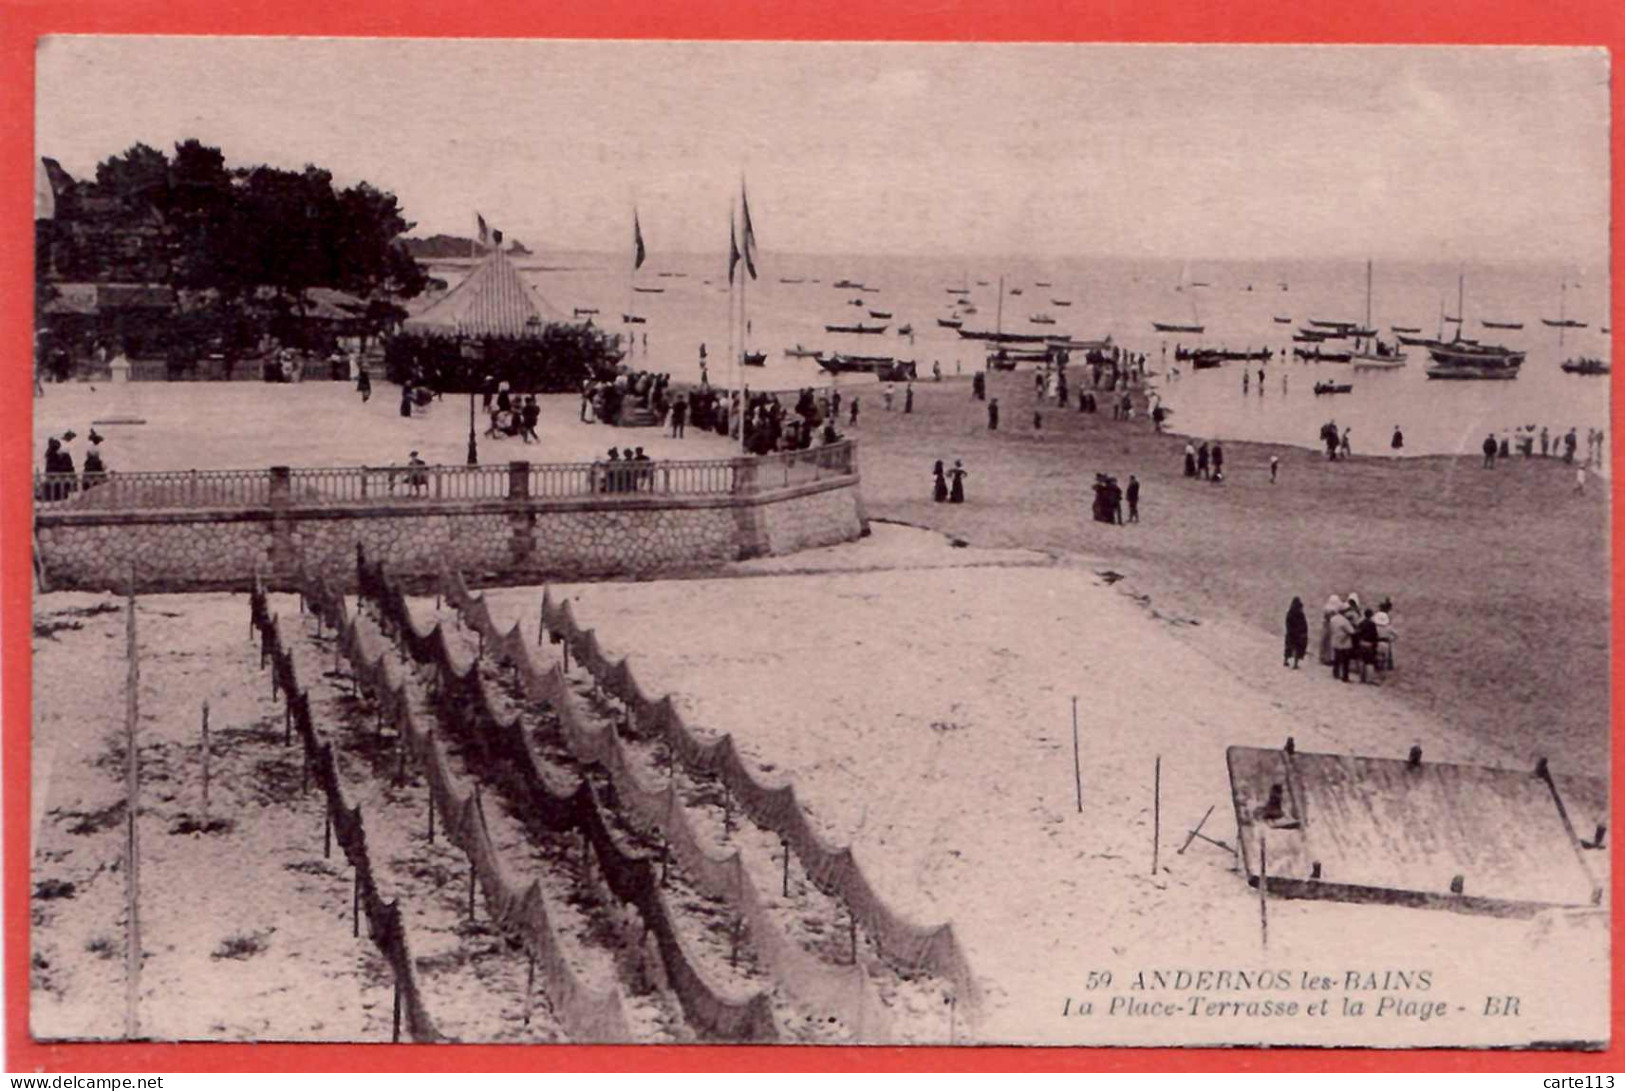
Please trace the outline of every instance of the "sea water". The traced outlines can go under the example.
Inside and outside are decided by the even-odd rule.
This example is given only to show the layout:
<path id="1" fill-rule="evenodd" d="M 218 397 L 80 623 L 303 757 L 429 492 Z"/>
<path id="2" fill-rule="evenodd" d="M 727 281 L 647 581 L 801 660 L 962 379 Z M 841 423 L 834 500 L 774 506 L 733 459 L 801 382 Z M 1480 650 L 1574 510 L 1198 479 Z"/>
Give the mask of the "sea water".
<path id="1" fill-rule="evenodd" d="M 924 381 L 938 363 L 947 377 L 983 369 L 989 346 L 936 323 L 958 311 L 966 327 L 1112 340 L 1126 351 L 1144 353 L 1174 430 L 1204 437 L 1317 446 L 1320 427 L 1329 419 L 1349 430 L 1356 454 L 1477 454 L 1486 434 L 1507 435 L 1524 426 L 1545 427 L 1555 440 L 1572 427 L 1578 431 L 1582 456 L 1587 429 L 1608 427 L 1609 378 L 1564 374 L 1558 365 L 1580 355 L 1610 359 L 1607 269 L 1521 263 L 1376 262 L 1371 277 L 1370 323 L 1391 343 L 1393 325 L 1418 327 L 1424 336 L 1453 336 L 1458 280 L 1463 277 L 1464 336 L 1528 351 L 1520 376 L 1514 381 L 1439 381 L 1426 378 L 1427 350 L 1410 346 L 1405 367 L 1387 371 L 1296 361 L 1291 334 L 1312 319 L 1364 323 L 1367 305 L 1365 261 L 1164 261 L 1117 259 L 1025 259 L 778 255 L 764 251 L 757 259 L 759 278 L 743 286 L 749 349 L 767 353 L 766 366 L 744 370 L 753 389 L 791 389 L 830 382 L 814 361 L 785 356 L 789 347 L 914 359 Z M 697 381 L 703 343 L 712 383 L 731 384 L 729 308 L 737 321 L 743 264 L 730 291 L 726 262 L 719 257 L 654 255 L 634 276 L 629 260 L 600 254 L 566 254 L 520 260 L 521 274 L 558 317 L 571 318 L 576 308 L 597 308 L 594 321 L 613 332 L 634 334 L 630 364 Z M 1257 363 L 1233 363 L 1199 372 L 1174 359 L 1179 346 L 1273 351 L 1260 387 Z M 824 326 L 860 322 L 887 326 L 879 335 L 830 334 Z M 1159 334 L 1152 322 L 1205 325 L 1200 334 Z M 1316 381 L 1353 383 L 1349 394 L 1316 396 Z M 1588 326 L 1560 331 L 1540 323 L 1561 313 Z M 1522 330 L 1486 329 L 1483 320 L 1524 323 Z M 455 283 L 463 269 L 434 267 L 433 273 Z M 1402 453 L 1389 446 L 1396 425 L 1405 436 Z M 623 325 L 624 312 L 645 316 L 645 324 Z M 874 290 L 833 287 L 844 278 Z M 1348 342 L 1328 342 L 1326 351 L 1347 351 Z M 1054 325 L 1032 323 L 1035 314 L 1051 315 Z M 873 382 L 868 376 L 844 376 L 843 383 Z M 633 292 L 633 284 L 663 292 Z"/>

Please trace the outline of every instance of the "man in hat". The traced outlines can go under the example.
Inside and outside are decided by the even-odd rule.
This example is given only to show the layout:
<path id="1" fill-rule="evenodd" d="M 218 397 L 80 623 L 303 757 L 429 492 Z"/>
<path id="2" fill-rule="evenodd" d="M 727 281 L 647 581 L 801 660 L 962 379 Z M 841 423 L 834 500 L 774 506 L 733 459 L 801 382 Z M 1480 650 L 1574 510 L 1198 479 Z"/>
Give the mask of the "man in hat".
<path id="1" fill-rule="evenodd" d="M 107 476 L 106 468 L 103 462 L 99 448 L 104 438 L 92 428 L 88 436 L 91 447 L 85 457 L 83 467 L 83 489 L 88 490 L 105 481 Z"/>
<path id="2" fill-rule="evenodd" d="M 428 464 L 420 456 L 418 450 L 412 450 L 409 457 L 409 471 L 407 480 L 414 496 L 427 491 L 428 478 L 424 470 Z"/>

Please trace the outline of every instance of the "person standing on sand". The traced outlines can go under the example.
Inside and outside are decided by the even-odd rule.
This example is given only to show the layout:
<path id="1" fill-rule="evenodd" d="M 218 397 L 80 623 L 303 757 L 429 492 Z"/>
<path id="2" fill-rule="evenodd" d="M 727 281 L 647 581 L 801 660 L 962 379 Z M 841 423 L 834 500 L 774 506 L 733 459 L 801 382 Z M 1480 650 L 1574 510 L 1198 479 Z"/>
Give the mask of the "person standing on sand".
<path id="1" fill-rule="evenodd" d="M 1403 449 L 1404 443 L 1403 435 L 1400 427 L 1396 423 L 1391 440 L 1391 449 L 1397 451 Z"/>
<path id="2" fill-rule="evenodd" d="M 836 387 L 832 392 L 830 398 L 831 412 L 831 416 L 838 419 L 840 414 L 841 402 L 841 391 Z"/>
<path id="3" fill-rule="evenodd" d="M 1482 445 L 1482 449 L 1484 457 L 1483 468 L 1493 469 L 1497 451 L 1498 445 L 1493 434 L 1488 434 Z"/>
<path id="4" fill-rule="evenodd" d="M 1319 658 L 1323 665 L 1332 665 L 1334 660 L 1331 625 L 1332 618 L 1341 614 L 1344 608 L 1342 600 L 1334 593 L 1328 599 L 1323 608 L 1323 626 L 1320 641 Z"/>
<path id="5" fill-rule="evenodd" d="M 972 400 L 985 400 L 986 395 L 985 380 L 984 372 L 979 371 L 973 374 L 972 391 Z"/>
<path id="6" fill-rule="evenodd" d="M 963 469 L 961 461 L 956 459 L 953 468 L 949 473 L 952 479 L 952 483 L 948 502 L 955 504 L 963 503 L 965 498 L 963 484 L 964 478 L 968 476 L 968 472 Z"/>
<path id="7" fill-rule="evenodd" d="M 1139 523 L 1138 507 L 1140 492 L 1140 483 L 1135 475 L 1131 473 L 1126 491 L 1126 496 L 1129 507 L 1128 523 Z"/>
<path id="8" fill-rule="evenodd" d="M 1243 391 L 1244 395 L 1248 393 L 1250 388 L 1250 373 L 1247 369 L 1243 368 Z"/>
<path id="9" fill-rule="evenodd" d="M 948 488 L 945 478 L 944 464 L 941 460 L 937 460 L 934 467 L 933 502 L 942 503 L 948 499 Z"/>
<path id="10" fill-rule="evenodd" d="M 412 410 L 413 404 L 412 391 L 409 383 L 404 383 L 402 386 L 399 414 L 401 417 L 408 418 L 412 417 Z"/>
<path id="11" fill-rule="evenodd" d="M 1333 660 L 1333 677 L 1346 683 L 1350 682 L 1349 669 L 1354 652 L 1355 626 L 1344 613 L 1337 613 L 1330 618 L 1330 623 Z"/>
<path id="12" fill-rule="evenodd" d="M 883 407 L 888 412 L 893 410 L 893 406 L 895 389 L 894 384 L 888 382 L 883 391 Z"/>
<path id="13" fill-rule="evenodd" d="M 1042 412 L 1040 408 L 1035 406 L 1033 418 L 1033 427 L 1036 432 L 1042 430 L 1043 424 Z"/>
<path id="14" fill-rule="evenodd" d="M 1294 597 L 1289 607 L 1285 621 L 1285 634 L 1283 666 L 1290 666 L 1294 669 L 1299 669 L 1299 665 L 1307 653 L 1308 639 L 1308 624 L 1301 598 Z"/>
<path id="15" fill-rule="evenodd" d="M 1187 441 L 1184 452 L 1185 465 L 1184 471 L 1186 478 L 1195 478 L 1198 474 L 1195 449 L 1191 442 Z"/>
<path id="16" fill-rule="evenodd" d="M 1550 446 L 1549 437 L 1549 432 L 1547 426 L 1542 426 L 1540 432 L 1540 448 L 1542 457 L 1549 457 Z"/>
<path id="17" fill-rule="evenodd" d="M 1288 393 L 1288 374 L 1283 369 L 1281 382 L 1282 390 L 1282 394 L 1285 395 Z"/>
<path id="18" fill-rule="evenodd" d="M 1564 462 L 1571 464 L 1574 462 L 1577 445 L 1576 429 L 1572 428 L 1566 434 L 1563 441 L 1564 447 Z"/>
<path id="19" fill-rule="evenodd" d="M 998 400 L 996 397 L 989 400 L 987 411 L 987 426 L 989 431 L 997 431 L 999 422 L 999 411 Z"/>
<path id="20" fill-rule="evenodd" d="M 1265 388 L 1266 373 L 1264 368 L 1261 365 L 1258 371 L 1258 395 L 1263 396 Z"/>
<path id="21" fill-rule="evenodd" d="M 1342 432 L 1340 442 L 1340 457 L 1346 460 L 1352 457 L 1352 450 L 1350 437 L 1351 427 L 1345 427 Z"/>
<path id="22" fill-rule="evenodd" d="M 912 381 L 908 381 L 905 389 L 904 414 L 911 414 L 913 410 L 914 398 Z"/>
<path id="23" fill-rule="evenodd" d="M 859 415 L 859 406 L 860 400 L 859 396 L 854 395 L 850 406 L 849 415 L 849 427 L 856 426 Z"/>
<path id="24" fill-rule="evenodd" d="M 372 386 L 369 374 L 363 365 L 360 369 L 357 381 L 357 391 L 360 393 L 363 404 L 369 401 L 372 393 Z"/>
<path id="25" fill-rule="evenodd" d="M 1209 447 L 1205 439 L 1197 449 L 1197 475 L 1203 479 L 1209 478 Z"/>
<path id="26" fill-rule="evenodd" d="M 1216 478 L 1222 478 L 1222 473 L 1224 457 L 1222 445 L 1216 440 L 1212 449 L 1211 457 L 1213 476 Z"/>
<path id="27" fill-rule="evenodd" d="M 1276 455 L 1272 455 L 1269 462 L 1270 482 L 1273 486 L 1277 481 L 1279 462 L 1279 457 Z"/>

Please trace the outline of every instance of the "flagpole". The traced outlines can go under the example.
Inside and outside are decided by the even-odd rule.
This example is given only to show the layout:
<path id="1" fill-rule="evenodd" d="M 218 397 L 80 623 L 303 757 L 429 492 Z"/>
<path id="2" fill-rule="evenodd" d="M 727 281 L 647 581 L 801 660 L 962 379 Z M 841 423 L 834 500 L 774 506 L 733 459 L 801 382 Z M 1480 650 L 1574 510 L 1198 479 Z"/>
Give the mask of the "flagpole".
<path id="1" fill-rule="evenodd" d="M 729 296 L 727 314 L 728 340 L 728 357 L 730 361 L 730 384 L 734 390 L 738 390 L 738 363 L 734 353 L 734 271 L 735 265 L 733 251 L 735 247 L 733 212 L 730 201 L 730 247 L 728 278 L 728 292 Z M 733 410 L 730 397 L 729 428 L 733 427 L 737 415 Z"/>

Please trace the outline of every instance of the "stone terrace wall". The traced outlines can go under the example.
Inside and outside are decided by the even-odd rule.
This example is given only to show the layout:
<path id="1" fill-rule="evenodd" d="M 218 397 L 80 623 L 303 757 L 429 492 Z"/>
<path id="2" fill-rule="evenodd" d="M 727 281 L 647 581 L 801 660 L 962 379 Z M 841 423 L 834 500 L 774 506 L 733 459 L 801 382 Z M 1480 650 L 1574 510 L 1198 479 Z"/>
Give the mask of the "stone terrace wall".
<path id="1" fill-rule="evenodd" d="M 274 586 L 292 587 L 299 571 L 320 572 L 343 588 L 353 584 L 356 544 L 406 580 L 433 578 L 447 564 L 489 583 L 655 576 L 768 554 L 778 554 L 855 539 L 865 531 L 857 474 L 732 496 L 691 497 L 651 495 L 459 501 L 400 500 L 367 505 L 105 512 L 41 511 L 35 515 L 38 546 L 50 589 L 124 590 L 132 572 L 138 592 L 246 589 L 257 570 Z"/>

